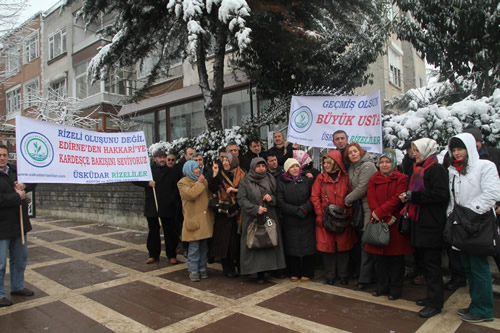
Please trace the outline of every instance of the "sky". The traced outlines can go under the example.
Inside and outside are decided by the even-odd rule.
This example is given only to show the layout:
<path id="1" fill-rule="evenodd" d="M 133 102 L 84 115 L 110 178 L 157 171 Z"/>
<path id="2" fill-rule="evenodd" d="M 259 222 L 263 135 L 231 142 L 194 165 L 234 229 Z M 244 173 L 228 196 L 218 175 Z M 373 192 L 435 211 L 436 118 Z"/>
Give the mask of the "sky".
<path id="1" fill-rule="evenodd" d="M 18 21 L 19 24 L 23 23 L 26 20 L 39 11 L 45 11 L 47 10 L 55 4 L 59 2 L 59 0 L 27 0 L 26 8 L 22 11 Z"/>

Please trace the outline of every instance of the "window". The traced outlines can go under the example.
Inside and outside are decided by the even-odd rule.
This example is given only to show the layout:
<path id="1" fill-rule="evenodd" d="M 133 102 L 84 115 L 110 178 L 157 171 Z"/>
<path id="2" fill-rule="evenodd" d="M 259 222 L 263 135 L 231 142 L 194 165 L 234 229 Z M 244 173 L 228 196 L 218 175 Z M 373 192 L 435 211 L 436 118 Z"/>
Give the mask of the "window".
<path id="1" fill-rule="evenodd" d="M 48 98 L 52 100 L 56 100 L 64 98 L 67 96 L 66 81 L 65 77 L 62 79 L 58 80 L 50 83 L 50 90 L 49 88 Z"/>
<path id="2" fill-rule="evenodd" d="M 38 78 L 36 79 L 31 81 L 24 84 L 24 107 L 25 109 L 33 106 L 37 104 L 38 96 L 39 98 L 39 80 Z"/>
<path id="3" fill-rule="evenodd" d="M 200 135 L 203 131 L 207 129 L 203 108 L 203 100 L 198 100 L 196 101 L 176 106 L 170 108 L 170 139 L 172 140 L 184 137 L 194 137 Z"/>
<path id="4" fill-rule="evenodd" d="M 116 94 L 129 96 L 133 94 L 131 86 L 132 86 L 132 80 L 135 78 L 132 72 L 119 69 L 115 69 L 111 71 L 108 77 L 105 81 L 105 92 Z"/>
<path id="5" fill-rule="evenodd" d="M 98 81 L 91 85 L 87 80 L 87 73 L 88 62 L 83 63 L 75 67 L 75 80 L 76 98 L 83 99 L 96 94 L 100 92 L 100 82 Z"/>
<path id="6" fill-rule="evenodd" d="M 148 76 L 151 72 L 153 68 L 153 65 L 157 63 L 159 59 L 159 55 L 155 54 L 154 54 L 150 56 L 149 56 L 142 61 L 140 65 L 139 72 L 139 78 L 142 78 Z"/>
<path id="7" fill-rule="evenodd" d="M 131 119 L 135 126 L 129 129 L 132 131 L 140 131 L 140 130 L 144 131 L 146 142 L 148 146 L 152 144 L 154 139 L 154 124 L 155 116 L 154 112 L 149 113 L 137 116 Z"/>
<path id="8" fill-rule="evenodd" d="M 402 52 L 396 48 L 395 48 L 391 46 L 388 50 L 388 54 L 389 68 L 390 71 L 389 76 L 389 82 L 396 86 L 397 87 L 401 87 L 401 72 L 402 56 Z"/>
<path id="9" fill-rule="evenodd" d="M 6 69 L 6 73 L 9 77 L 10 76 L 17 74 L 20 70 L 20 49 L 18 48 L 11 48 L 6 51 L 7 55 Z"/>
<path id="10" fill-rule="evenodd" d="M 24 40 L 24 63 L 27 64 L 39 57 L 39 36 L 38 31 L 36 31 Z"/>
<path id="11" fill-rule="evenodd" d="M 241 125 L 243 121 L 248 120 L 251 114 L 250 107 L 250 97 L 247 89 L 237 91 L 233 92 L 224 94 L 222 102 L 223 120 L 223 128 L 231 128 L 234 126 Z M 254 99 L 254 106 L 256 105 L 256 101 Z M 256 109 L 253 110 L 256 116 Z"/>
<path id="12" fill-rule="evenodd" d="M 11 115 L 15 113 L 20 112 L 21 108 L 21 87 L 20 85 L 16 87 L 7 91 L 6 94 L 7 111 L 7 115 Z"/>
<path id="13" fill-rule="evenodd" d="M 49 51 L 49 60 L 51 60 L 66 52 L 66 29 L 64 28 L 51 35 L 48 37 Z"/>

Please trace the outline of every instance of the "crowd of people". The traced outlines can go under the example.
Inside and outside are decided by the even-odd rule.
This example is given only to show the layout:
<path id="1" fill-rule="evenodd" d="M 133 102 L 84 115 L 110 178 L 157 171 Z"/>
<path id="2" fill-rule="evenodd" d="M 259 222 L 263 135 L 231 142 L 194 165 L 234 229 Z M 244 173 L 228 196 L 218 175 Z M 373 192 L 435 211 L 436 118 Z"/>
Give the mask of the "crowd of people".
<path id="1" fill-rule="evenodd" d="M 431 138 L 413 138 L 406 143 L 407 154 L 399 166 L 394 149 L 386 149 L 376 156 L 367 152 L 358 143 L 350 142 L 347 132 L 338 129 L 333 135 L 334 148 L 321 157 L 321 170 L 315 169 L 308 153 L 295 144 L 286 142 L 281 132 L 273 133 L 274 146 L 265 152 L 259 139 L 249 140 L 247 153 L 241 156 L 237 144 L 233 142 L 221 149 L 217 160 L 206 164 L 202 153 L 188 147 L 178 162 L 175 155 L 159 150 L 154 153 L 152 167 L 153 181 L 134 183 L 145 189 L 144 215 L 147 219 L 149 230 L 147 245 L 149 256 L 145 263 L 152 264 L 160 260 L 161 244 L 160 229 L 164 234 L 166 255 L 171 265 L 178 263 L 176 250 L 181 241 L 190 279 L 194 282 L 209 278 L 207 263 L 217 259 L 222 265 L 224 275 L 231 279 L 243 275 L 254 276 L 257 283 L 263 283 L 271 274 L 282 279 L 287 275 L 292 282 L 308 283 L 314 277 L 318 253 L 322 260 L 324 283 L 347 285 L 350 279 L 356 281 L 354 290 L 362 290 L 374 286 L 373 297 L 386 296 L 390 300 L 398 300 L 402 294 L 408 263 L 414 265 L 416 275 L 423 274 L 427 295 L 415 303 L 423 307 L 418 316 L 429 318 L 441 312 L 444 301 L 444 291 L 469 285 L 471 300 L 470 307 L 457 311 L 465 322 L 493 321 L 493 296 L 491 275 L 487 256 L 471 256 L 445 243 L 443 232 L 447 218 L 456 204 L 468 207 L 479 215 L 491 211 L 500 214 L 500 150 L 482 145 L 481 132 L 473 127 L 451 138 L 448 145 L 448 153 L 443 163 L 438 162 L 439 145 Z M 27 188 L 15 182 L 4 158 L 0 155 L 0 180 L 5 179 L 5 187 L 14 208 L 18 207 Z M 360 226 L 349 223 L 336 231 L 331 231 L 324 223 L 324 216 L 333 207 L 345 212 L 350 220 L 357 209 L 361 220 Z M 369 225 L 386 223 L 390 235 L 388 245 L 376 245 L 362 241 Z M 269 232 L 272 245 L 259 249 L 250 244 L 258 228 Z M 442 249 L 447 249 L 452 277 L 447 284 L 443 284 Z M 9 247 L 20 245 L 7 241 L 0 233 L 0 254 L 3 258 Z M 410 221 L 409 235 L 401 233 L 399 226 L 404 211 Z M 15 293 L 29 294 L 22 283 L 11 281 Z M 0 306 L 9 306 L 4 295 L 2 274 L 0 293 Z M 0 273 L 5 272 L 5 259 L 0 264 Z M 11 260 L 11 265 L 26 265 Z M 7 149 L 0 146 L 1 154 Z"/>

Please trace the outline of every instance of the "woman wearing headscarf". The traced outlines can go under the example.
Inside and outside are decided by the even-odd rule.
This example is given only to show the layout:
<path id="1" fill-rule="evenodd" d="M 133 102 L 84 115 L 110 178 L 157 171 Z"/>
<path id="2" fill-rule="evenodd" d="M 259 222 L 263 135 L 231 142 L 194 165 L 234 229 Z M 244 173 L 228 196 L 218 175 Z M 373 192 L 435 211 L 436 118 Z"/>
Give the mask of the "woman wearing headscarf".
<path id="1" fill-rule="evenodd" d="M 399 197 L 402 202 L 409 202 L 408 213 L 411 223 L 411 245 L 421 254 L 427 290 L 427 298 L 417 300 L 417 305 L 425 307 L 419 313 L 419 317 L 428 318 L 440 313 L 443 306 L 444 298 L 443 276 L 441 260 L 441 252 L 444 245 L 443 231 L 446 220 L 446 209 L 449 198 L 447 170 L 437 161 L 438 144 L 433 139 L 423 138 L 412 142 L 412 147 L 416 160 L 407 193 L 402 193 Z"/>
<path id="2" fill-rule="evenodd" d="M 344 154 L 344 159 L 350 162 L 348 171 L 349 181 L 352 191 L 346 195 L 344 201 L 346 206 L 351 207 L 356 200 L 361 200 L 363 209 L 364 221 L 362 230 L 358 230 L 360 239 L 351 252 L 351 264 L 356 263 L 357 267 L 352 269 L 359 273 L 359 278 L 354 290 L 361 290 L 366 289 L 367 285 L 372 282 L 372 273 L 374 269 L 373 256 L 364 250 L 364 244 L 361 244 L 361 239 L 364 228 L 370 219 L 370 208 L 368 207 L 367 196 L 368 183 L 370 179 L 377 171 L 375 165 L 371 159 L 370 155 L 357 143 L 353 142 L 346 147 Z"/>
<path id="3" fill-rule="evenodd" d="M 318 174 L 319 176 L 320 172 L 320 171 L 313 167 L 313 161 L 309 154 L 306 151 L 302 150 L 294 150 L 293 153 L 293 158 L 297 160 L 298 161 L 303 174 L 308 177 L 313 179 L 313 182 L 316 178 Z"/>
<path id="4" fill-rule="evenodd" d="M 325 229 L 322 224 L 324 209 L 329 204 L 333 204 L 341 207 L 345 207 L 344 197 L 350 192 L 349 180 L 342 161 L 342 157 L 340 151 L 336 150 L 332 150 L 322 157 L 323 172 L 317 176 L 312 189 L 311 200 L 313 204 L 316 215 L 316 246 L 317 250 L 322 252 L 325 272 L 326 284 L 333 285 L 338 274 L 342 285 L 348 285 L 348 276 L 349 252 L 353 247 L 357 238 L 355 231 L 349 223 L 343 233 L 333 233 Z"/>
<path id="5" fill-rule="evenodd" d="M 400 213 L 403 205 L 399 198 L 399 194 L 406 192 L 408 188 L 409 177 L 401 173 L 396 169 L 397 165 L 397 159 L 393 149 L 386 149 L 379 158 L 378 164 L 380 169 L 374 176 L 370 178 L 368 186 L 367 199 L 371 214 L 371 221 L 374 223 L 385 223 L 389 225 L 390 240 L 388 246 L 378 246 L 365 244 L 365 250 L 373 255 L 375 271 L 377 279 L 377 289 L 371 294 L 375 296 L 388 295 L 388 300 L 395 300 L 399 298 L 402 292 L 405 274 L 404 255 L 415 252 L 410 245 L 409 239 L 399 233 L 398 228 Z"/>
<path id="6" fill-rule="evenodd" d="M 476 141 L 470 133 L 462 133 L 451 138 L 448 145 L 451 162 L 449 169 L 449 184 L 451 196 L 448 208 L 448 213 L 452 212 L 455 203 L 470 209 L 478 214 L 483 214 L 494 209 L 495 203 L 500 200 L 500 182 L 495 164 L 487 160 L 480 160 L 476 147 Z M 487 256 L 474 256 L 460 251 L 460 255 L 464 268 L 469 286 L 471 302 L 468 308 L 457 310 L 463 321 L 475 323 L 494 320 L 494 303 L 490 267 Z"/>
<path id="7" fill-rule="evenodd" d="M 212 211 L 208 207 L 208 203 L 212 196 L 209 190 L 207 181 L 202 174 L 201 166 L 196 162 L 192 160 L 188 160 L 184 165 L 182 170 L 185 177 L 184 177 L 177 183 L 182 202 L 183 213 L 184 219 L 182 231 L 182 241 L 189 243 L 187 267 L 190 279 L 195 282 L 208 278 L 206 265 L 208 249 L 208 239 L 212 237 L 214 220 Z"/>
<path id="8" fill-rule="evenodd" d="M 313 206 L 310 200 L 313 181 L 313 179 L 304 175 L 298 161 L 294 158 L 290 158 L 285 161 L 284 168 L 285 172 L 279 178 L 277 194 L 278 206 L 282 214 L 281 223 L 282 227 L 285 251 L 290 272 L 292 282 L 307 282 L 313 277 L 314 269 L 314 257 L 316 245 L 315 234 L 315 218 Z"/>
<path id="9" fill-rule="evenodd" d="M 255 157 L 250 164 L 250 169 L 245 177 L 240 183 L 237 196 L 242 215 L 242 230 L 240 246 L 240 273 L 245 275 L 257 273 L 257 283 L 264 283 L 265 273 L 267 271 L 279 270 L 285 268 L 285 261 L 282 240 L 280 236 L 281 232 L 281 225 L 277 218 L 277 214 L 275 208 L 277 201 L 275 196 L 276 186 L 276 181 L 272 175 L 266 172 L 267 165 L 264 159 L 260 157 Z M 277 223 L 278 233 L 278 245 L 274 247 L 262 249 L 250 249 L 247 245 L 247 230 L 250 223 L 256 218 L 259 223 L 264 223 L 265 215 L 266 214 Z"/>
<path id="10" fill-rule="evenodd" d="M 229 206 L 236 207 L 226 212 L 215 212 L 215 220 L 214 231 L 210 246 L 209 257 L 222 258 L 222 265 L 224 274 L 228 277 L 234 278 L 238 276 L 235 270 L 239 265 L 239 254 L 240 238 L 238 234 L 238 227 L 241 222 L 239 207 L 236 211 L 238 187 L 240 182 L 246 173 L 240 168 L 238 157 L 232 153 L 224 153 L 221 158 L 221 165 L 215 161 L 212 168 L 213 173 L 213 177 L 209 180 L 208 185 L 210 190 L 218 200 L 227 202 Z"/>

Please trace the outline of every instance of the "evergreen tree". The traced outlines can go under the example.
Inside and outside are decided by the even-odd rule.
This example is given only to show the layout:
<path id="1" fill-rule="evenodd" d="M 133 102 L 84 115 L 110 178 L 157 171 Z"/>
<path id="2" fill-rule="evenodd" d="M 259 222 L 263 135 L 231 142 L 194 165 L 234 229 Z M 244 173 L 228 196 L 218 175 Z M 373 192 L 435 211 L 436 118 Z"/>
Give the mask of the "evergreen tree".
<path id="1" fill-rule="evenodd" d="M 477 84 L 476 97 L 489 96 L 496 86 L 500 86 L 498 79 L 500 72 L 500 8 L 498 1 L 488 0 L 476 0 L 472 1 L 456 0 L 394 0 L 402 11 L 397 29 L 398 37 L 411 42 L 415 48 L 425 56 L 428 63 L 438 66 L 448 79 L 452 81 L 459 76 L 468 76 L 474 79 Z"/>
<path id="2" fill-rule="evenodd" d="M 202 93 L 204 100 L 204 108 L 208 129 L 218 131 L 222 130 L 222 105 L 224 65 L 226 46 L 230 45 L 242 51 L 250 41 L 249 37 L 250 31 L 245 25 L 245 17 L 249 16 L 249 7 L 244 0 L 84 0 L 82 8 L 78 14 L 88 24 L 99 21 L 103 15 L 115 15 L 114 24 L 106 26 L 98 32 L 112 41 L 103 47 L 89 65 L 89 72 L 93 79 L 105 78 L 114 66 L 124 67 L 133 66 L 150 56 L 156 55 L 157 59 L 145 85 L 135 93 L 136 99 L 150 88 L 155 81 L 179 60 L 189 58 L 197 68 Z M 213 69 L 207 68 L 207 57 L 213 55 Z M 208 77 L 209 70 L 213 73 L 214 80 L 211 86 Z"/>
<path id="3" fill-rule="evenodd" d="M 341 1 L 313 0 L 303 1 L 271 0 L 251 1 L 252 13 L 246 23 L 252 30 L 252 41 L 249 49 L 233 62 L 233 65 L 244 70 L 255 85 L 261 97 L 274 98 L 283 93 L 306 87 L 323 86 L 349 93 L 353 88 L 366 84 L 370 76 L 366 72 L 369 64 L 374 62 L 383 51 L 389 33 L 390 23 L 386 18 L 385 12 L 391 5 L 386 1 L 359 0 Z"/>

